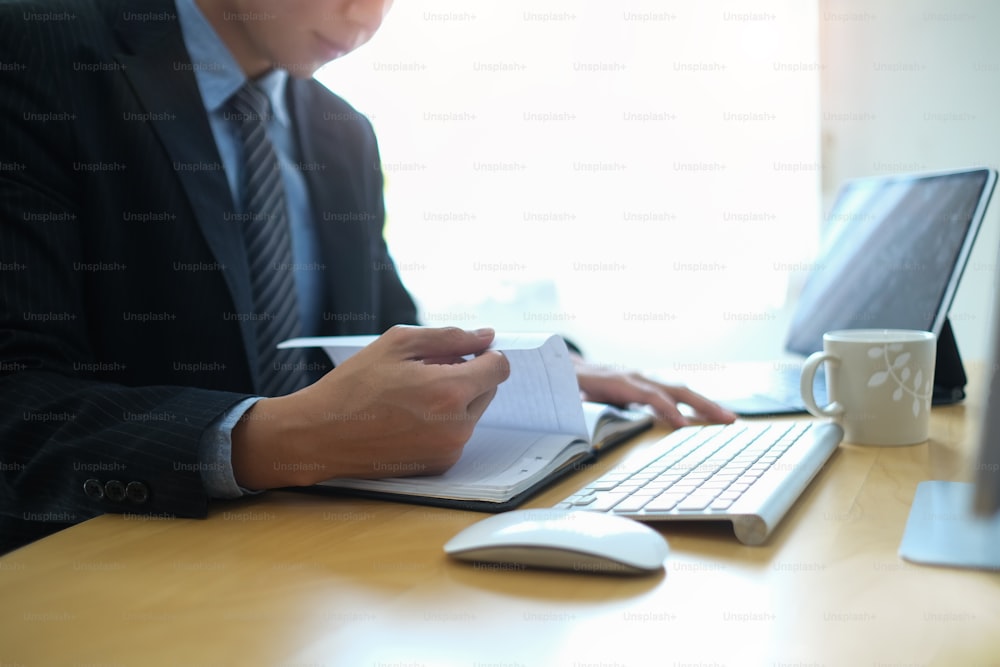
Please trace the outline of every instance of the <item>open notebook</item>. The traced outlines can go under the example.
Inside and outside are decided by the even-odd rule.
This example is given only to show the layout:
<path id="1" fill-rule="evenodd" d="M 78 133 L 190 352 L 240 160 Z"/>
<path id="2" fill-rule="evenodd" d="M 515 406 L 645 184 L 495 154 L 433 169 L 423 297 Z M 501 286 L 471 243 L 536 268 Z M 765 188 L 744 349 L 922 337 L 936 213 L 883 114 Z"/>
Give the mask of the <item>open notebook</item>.
<path id="1" fill-rule="evenodd" d="M 595 458 L 602 450 L 650 427 L 653 418 L 648 413 L 581 401 L 573 364 L 563 338 L 553 334 L 498 334 L 492 347 L 505 353 L 512 371 L 508 380 L 499 386 L 496 396 L 480 420 L 457 463 L 443 475 L 399 477 L 380 479 L 331 479 L 311 489 L 319 491 L 342 490 L 433 505 L 456 506 L 483 511 L 501 511 L 515 507 L 533 493 L 584 462 Z M 336 366 L 374 340 L 374 335 L 292 339 L 283 343 L 281 347 L 322 347 Z"/>

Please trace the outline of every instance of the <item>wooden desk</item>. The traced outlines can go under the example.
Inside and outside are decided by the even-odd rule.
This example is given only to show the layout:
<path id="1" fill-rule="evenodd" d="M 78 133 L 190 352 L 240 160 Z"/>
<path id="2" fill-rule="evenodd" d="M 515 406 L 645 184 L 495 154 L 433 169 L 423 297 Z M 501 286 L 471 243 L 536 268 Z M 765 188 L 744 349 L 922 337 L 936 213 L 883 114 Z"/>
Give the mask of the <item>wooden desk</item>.
<path id="1" fill-rule="evenodd" d="M 490 569 L 449 561 L 440 548 L 452 535 L 484 515 L 375 501 L 280 493 L 216 505 L 209 520 L 157 520 L 105 515 L 0 558 L 0 665 L 407 665 L 544 665 L 578 667 L 593 665 L 964 665 L 1000 663 L 1000 575 L 914 566 L 895 555 L 917 482 L 927 479 L 963 479 L 967 455 L 965 414 L 973 408 L 958 406 L 934 410 L 931 441 L 904 449 L 843 446 L 809 488 L 765 547 L 746 547 L 737 543 L 727 525 L 661 525 L 673 548 L 662 576 L 622 578 L 566 573 Z M 653 433 L 534 499 L 530 506 L 548 506 L 660 433 Z"/>

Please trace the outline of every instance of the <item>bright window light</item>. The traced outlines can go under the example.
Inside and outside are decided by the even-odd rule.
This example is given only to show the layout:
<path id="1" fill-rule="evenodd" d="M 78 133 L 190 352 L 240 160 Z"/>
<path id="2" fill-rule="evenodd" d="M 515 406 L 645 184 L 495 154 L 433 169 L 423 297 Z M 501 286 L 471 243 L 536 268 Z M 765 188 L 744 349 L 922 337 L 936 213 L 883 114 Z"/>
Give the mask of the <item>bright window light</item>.
<path id="1" fill-rule="evenodd" d="M 750 334 L 772 338 L 780 350 L 779 313 L 785 305 L 789 277 L 811 255 L 819 227 L 819 76 L 816 4 L 799 0 L 765 0 L 749 6 L 742 2 L 469 0 L 396 3 L 372 43 L 321 70 L 317 78 L 371 118 L 379 138 L 386 178 L 387 239 L 405 282 L 417 298 L 426 324 L 489 325 L 508 331 L 541 330 L 566 333 L 594 357 L 624 365 L 662 366 L 670 360 L 735 357 Z"/>

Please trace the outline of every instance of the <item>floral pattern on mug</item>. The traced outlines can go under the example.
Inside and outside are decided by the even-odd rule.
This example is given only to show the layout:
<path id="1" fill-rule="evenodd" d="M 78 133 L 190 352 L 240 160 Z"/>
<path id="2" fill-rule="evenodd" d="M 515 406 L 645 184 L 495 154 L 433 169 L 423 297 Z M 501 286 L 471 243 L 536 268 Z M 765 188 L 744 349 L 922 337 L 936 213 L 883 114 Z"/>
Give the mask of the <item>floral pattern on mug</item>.
<path id="1" fill-rule="evenodd" d="M 885 345 L 868 348 L 868 357 L 872 359 L 882 358 L 885 363 L 885 370 L 879 370 L 872 374 L 867 383 L 868 387 L 876 387 L 886 384 L 891 378 L 896 386 L 892 394 L 893 401 L 901 401 L 905 396 L 912 397 L 912 410 L 914 417 L 918 416 L 923 408 L 930 409 L 931 400 L 933 391 L 932 380 L 928 377 L 925 381 L 923 369 L 918 368 L 915 373 L 910 369 L 909 362 L 912 355 L 908 352 L 900 352 L 904 346 L 898 342 Z M 895 353 L 894 357 L 890 361 L 890 353 Z"/>

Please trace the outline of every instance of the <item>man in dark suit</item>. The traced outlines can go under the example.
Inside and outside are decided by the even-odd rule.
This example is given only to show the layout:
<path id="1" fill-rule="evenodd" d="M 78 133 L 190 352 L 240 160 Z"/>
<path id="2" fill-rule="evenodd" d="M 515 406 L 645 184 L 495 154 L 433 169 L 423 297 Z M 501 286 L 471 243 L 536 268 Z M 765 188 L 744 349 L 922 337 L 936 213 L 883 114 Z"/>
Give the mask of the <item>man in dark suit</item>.
<path id="1" fill-rule="evenodd" d="M 310 77 L 319 66 L 362 45 L 377 29 L 390 3 L 381 0 L 0 0 L 0 476 L 0 552 L 104 512 L 134 512 L 193 517 L 204 516 L 209 498 L 235 497 L 250 490 L 309 484 L 334 476 L 363 476 L 380 469 L 442 471 L 454 463 L 477 420 L 509 372 L 504 356 L 489 350 L 493 332 L 397 327 L 417 323 L 416 307 L 400 281 L 383 240 L 382 176 L 375 138 L 367 119 Z M 253 164 L 228 103 L 248 81 L 269 98 L 266 132 L 280 168 L 290 264 L 272 263 L 274 278 L 289 270 L 298 335 L 385 333 L 374 344 L 332 372 L 321 358 L 289 357 L 267 364 L 261 323 L 279 319 L 262 307 L 249 229 Z M 592 400 L 648 403 L 674 424 L 685 423 L 675 404 L 688 403 L 710 420 L 728 421 L 733 417 L 687 389 L 656 384 L 638 375 L 608 372 L 580 363 L 580 389 Z M 286 396 L 268 392 L 273 373 L 297 382 Z"/>

